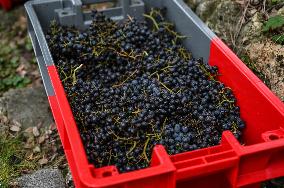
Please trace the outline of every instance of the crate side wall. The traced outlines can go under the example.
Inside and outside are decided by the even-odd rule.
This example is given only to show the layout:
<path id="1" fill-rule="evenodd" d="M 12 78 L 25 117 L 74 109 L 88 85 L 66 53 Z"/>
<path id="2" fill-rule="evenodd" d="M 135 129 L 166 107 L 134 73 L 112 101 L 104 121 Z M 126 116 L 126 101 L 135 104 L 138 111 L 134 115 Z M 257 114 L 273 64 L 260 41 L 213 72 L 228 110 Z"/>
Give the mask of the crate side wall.
<path id="1" fill-rule="evenodd" d="M 54 10 L 61 6 L 59 1 L 52 1 L 51 2 L 35 3 L 33 5 L 34 10 L 36 14 L 42 29 L 45 34 L 48 29 L 52 20 L 54 20 L 58 21 L 55 13 Z"/>
<path id="2" fill-rule="evenodd" d="M 250 145 L 259 143 L 263 143 L 262 134 L 264 132 L 278 129 L 284 126 L 284 114 L 281 108 L 284 105 L 279 100 L 274 102 L 267 96 L 273 96 L 272 91 L 265 92 L 260 89 L 263 87 L 267 87 L 263 84 L 260 88 L 259 85 L 261 82 L 238 58 L 220 39 L 213 40 L 211 47 L 210 57 L 209 64 L 218 66 L 220 73 L 219 80 L 232 89 L 233 92 L 237 99 L 237 105 L 239 105 L 242 119 L 246 122 L 246 127 L 243 133 L 243 140 L 246 145 Z"/>
<path id="3" fill-rule="evenodd" d="M 211 31 L 205 25 L 193 12 L 183 1 L 179 0 L 159 0 L 155 1 L 149 0 L 144 0 L 147 13 L 154 7 L 162 9 L 166 9 L 166 17 L 168 21 L 172 22 L 175 26 L 175 30 L 181 34 L 182 36 L 187 37 L 183 41 L 183 45 L 191 52 L 194 58 L 203 58 L 207 63 L 209 57 L 210 47 L 210 43 L 212 38 L 216 35 Z"/>

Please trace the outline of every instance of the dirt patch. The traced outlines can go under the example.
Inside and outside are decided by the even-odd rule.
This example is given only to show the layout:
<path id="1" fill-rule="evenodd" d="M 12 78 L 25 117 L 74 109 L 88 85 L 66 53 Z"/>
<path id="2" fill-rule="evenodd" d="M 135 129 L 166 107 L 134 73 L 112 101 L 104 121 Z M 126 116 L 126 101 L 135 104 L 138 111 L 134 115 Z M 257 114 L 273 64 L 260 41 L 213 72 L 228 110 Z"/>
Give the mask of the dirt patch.
<path id="1" fill-rule="evenodd" d="M 255 43 L 251 44 L 246 47 L 248 53 L 250 57 L 255 63 L 256 68 L 264 74 L 267 75 L 267 78 L 270 82 L 270 87 L 273 92 L 278 96 L 279 96 L 282 101 L 284 101 L 284 48 L 282 45 L 278 45 L 268 40 L 267 41 Z"/>

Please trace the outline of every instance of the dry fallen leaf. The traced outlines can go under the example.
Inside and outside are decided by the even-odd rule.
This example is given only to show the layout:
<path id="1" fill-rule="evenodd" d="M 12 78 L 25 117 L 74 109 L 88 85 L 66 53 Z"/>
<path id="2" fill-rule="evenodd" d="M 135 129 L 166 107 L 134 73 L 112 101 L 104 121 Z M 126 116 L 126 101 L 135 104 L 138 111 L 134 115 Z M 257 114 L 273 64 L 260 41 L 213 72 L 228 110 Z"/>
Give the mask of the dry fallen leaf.
<path id="1" fill-rule="evenodd" d="M 32 135 L 30 138 L 29 136 L 24 146 L 24 148 L 28 149 L 33 148 L 35 144 L 34 142 L 34 138 Z"/>
<path id="2" fill-rule="evenodd" d="M 245 2 L 244 0 L 236 0 L 235 2 L 241 5 L 242 6 L 244 6 Z"/>
<path id="3" fill-rule="evenodd" d="M 38 153 L 42 151 L 41 150 L 39 146 L 36 146 L 33 150 L 34 153 Z"/>
<path id="4" fill-rule="evenodd" d="M 11 122 L 16 126 L 21 127 L 22 126 L 18 121 L 14 120 Z"/>
<path id="5" fill-rule="evenodd" d="M 18 68 L 17 67 L 16 71 L 20 76 L 24 77 L 27 73 L 26 68 L 24 64 L 20 64 Z"/>
<path id="6" fill-rule="evenodd" d="M 20 131 L 20 127 L 15 125 L 14 125 L 10 127 L 10 130 L 14 132 L 19 132 Z"/>
<path id="7" fill-rule="evenodd" d="M 33 134 L 36 138 L 37 137 L 41 134 L 40 133 L 37 127 L 33 127 Z"/>
<path id="8" fill-rule="evenodd" d="M 28 127 L 28 128 L 24 130 L 24 132 L 29 133 L 33 133 L 33 127 Z"/>
<path id="9" fill-rule="evenodd" d="M 49 129 L 53 131 L 54 130 L 56 129 L 56 124 L 52 123 L 49 128 Z"/>
<path id="10" fill-rule="evenodd" d="M 3 115 L 3 117 L 1 114 L 0 121 L 0 122 L 4 123 L 4 124 L 8 122 L 9 118 L 8 120 L 8 117 Z"/>
<path id="11" fill-rule="evenodd" d="M 45 140 L 45 136 L 44 135 L 39 137 L 38 142 L 40 144 L 44 142 Z"/>
<path id="12" fill-rule="evenodd" d="M 28 155 L 27 159 L 29 160 L 33 160 L 34 158 L 33 154 L 34 155 L 33 153 L 30 153 L 30 155 Z"/>
<path id="13" fill-rule="evenodd" d="M 41 159 L 38 161 L 40 165 L 44 165 L 48 163 L 48 160 L 46 158 L 42 158 L 44 159 Z"/>
<path id="14" fill-rule="evenodd" d="M 16 180 L 11 180 L 10 184 L 9 182 L 9 187 L 15 188 L 19 188 L 20 186 L 18 181 Z"/>
<path id="15" fill-rule="evenodd" d="M 47 130 L 46 133 L 46 134 L 51 135 L 52 133 L 52 131 L 51 130 Z"/>

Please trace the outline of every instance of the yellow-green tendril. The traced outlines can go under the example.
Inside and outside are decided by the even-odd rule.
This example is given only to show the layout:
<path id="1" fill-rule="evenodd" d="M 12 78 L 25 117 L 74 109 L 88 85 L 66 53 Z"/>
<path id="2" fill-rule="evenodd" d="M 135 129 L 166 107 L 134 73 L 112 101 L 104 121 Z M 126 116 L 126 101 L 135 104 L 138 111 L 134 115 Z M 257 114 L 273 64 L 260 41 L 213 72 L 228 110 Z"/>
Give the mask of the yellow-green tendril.
<path id="1" fill-rule="evenodd" d="M 73 72 L 72 76 L 73 82 L 72 80 L 72 85 L 75 85 L 77 81 L 76 76 L 76 72 L 84 65 L 82 64 L 76 68 L 75 69 Z"/>
<path id="2" fill-rule="evenodd" d="M 149 160 L 147 156 L 146 151 L 148 144 L 150 140 L 150 137 L 148 137 L 144 145 L 143 150 L 143 155 L 146 161 L 149 163 Z"/>

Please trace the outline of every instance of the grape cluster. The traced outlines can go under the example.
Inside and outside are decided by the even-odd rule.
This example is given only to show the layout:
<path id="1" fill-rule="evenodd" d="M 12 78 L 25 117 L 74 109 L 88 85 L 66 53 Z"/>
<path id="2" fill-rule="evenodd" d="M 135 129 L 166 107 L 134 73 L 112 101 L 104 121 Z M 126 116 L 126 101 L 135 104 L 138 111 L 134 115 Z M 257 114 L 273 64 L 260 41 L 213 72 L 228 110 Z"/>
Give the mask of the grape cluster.
<path id="1" fill-rule="evenodd" d="M 246 126 L 240 117 L 240 108 L 235 105 L 236 101 L 231 89 L 217 80 L 219 69 L 215 66 L 210 66 L 201 59 L 193 59 L 188 51 L 181 45 L 181 41 L 186 39 L 174 31 L 174 25 L 165 21 L 160 10 L 152 10 L 149 15 L 145 15 L 145 21 L 138 21 L 134 18 L 130 17 L 122 23 L 115 22 L 94 10 L 92 25 L 85 31 L 80 31 L 72 27 L 63 27 L 53 22 L 46 36 L 47 41 L 65 90 L 84 144 L 89 161 L 97 167 L 116 165 L 120 173 L 145 168 L 150 164 L 152 148 L 158 144 L 163 144 L 170 155 L 206 147 L 218 144 L 223 130 L 231 130 L 238 140 L 241 136 L 241 130 Z"/>

